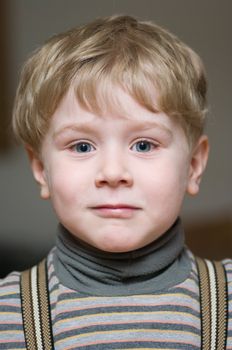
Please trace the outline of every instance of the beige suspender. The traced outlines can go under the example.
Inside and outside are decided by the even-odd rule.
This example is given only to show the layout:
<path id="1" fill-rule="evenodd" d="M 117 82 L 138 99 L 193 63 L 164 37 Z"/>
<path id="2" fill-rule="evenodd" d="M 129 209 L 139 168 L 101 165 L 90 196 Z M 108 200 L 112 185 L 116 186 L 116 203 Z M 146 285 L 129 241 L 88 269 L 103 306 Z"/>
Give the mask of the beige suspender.
<path id="1" fill-rule="evenodd" d="M 28 350 L 49 350 L 54 349 L 51 324 L 50 309 L 47 275 L 46 260 L 43 260 L 42 262 L 30 269 L 21 273 L 21 289 L 22 311 L 24 330 L 25 334 L 26 346 Z"/>
<path id="2" fill-rule="evenodd" d="M 201 350 L 221 350 L 226 349 L 228 313 L 227 307 L 228 303 L 227 296 L 227 284 L 225 271 L 221 262 L 215 262 L 198 258 L 196 258 L 198 268 L 200 288 L 201 323 Z"/>
<path id="3" fill-rule="evenodd" d="M 196 258 L 199 276 L 200 286 L 201 328 L 201 350 L 222 350 L 226 349 L 227 331 L 227 320 L 228 316 L 227 303 L 227 285 L 225 271 L 223 265 L 219 262 L 213 262 L 199 258 Z M 22 311 L 24 330 L 25 334 L 26 346 L 28 350 L 50 350 L 54 349 L 50 311 L 50 306 L 48 288 L 46 261 L 44 259 L 41 263 L 28 270 L 21 273 L 21 289 Z"/>

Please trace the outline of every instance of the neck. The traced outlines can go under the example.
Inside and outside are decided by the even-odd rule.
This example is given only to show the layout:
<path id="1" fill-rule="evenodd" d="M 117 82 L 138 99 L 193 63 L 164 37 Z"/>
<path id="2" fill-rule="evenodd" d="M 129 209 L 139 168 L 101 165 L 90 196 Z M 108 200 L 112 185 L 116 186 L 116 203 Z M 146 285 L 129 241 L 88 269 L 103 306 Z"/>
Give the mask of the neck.
<path id="1" fill-rule="evenodd" d="M 107 253 L 92 247 L 78 240 L 73 236 L 62 226 L 60 226 L 57 241 L 57 249 L 55 255 L 55 268 L 61 283 L 70 288 L 85 294 L 93 295 L 122 295 L 135 294 L 153 291 L 157 288 L 162 288 L 166 285 L 176 282 L 176 279 L 181 279 L 183 274 L 178 275 L 177 266 L 183 259 L 184 236 L 179 218 L 170 229 L 157 240 L 147 246 L 132 252 L 124 253 Z M 186 275 L 188 264 L 185 264 L 184 275 Z"/>

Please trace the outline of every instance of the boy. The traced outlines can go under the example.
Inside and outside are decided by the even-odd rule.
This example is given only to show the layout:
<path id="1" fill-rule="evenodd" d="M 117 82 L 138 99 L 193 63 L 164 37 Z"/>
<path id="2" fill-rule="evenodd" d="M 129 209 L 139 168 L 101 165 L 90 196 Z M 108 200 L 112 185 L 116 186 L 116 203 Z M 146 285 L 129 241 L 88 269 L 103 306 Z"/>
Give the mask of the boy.
<path id="1" fill-rule="evenodd" d="M 206 82 L 204 70 L 200 58 L 192 50 L 167 31 L 153 24 L 139 21 L 129 16 L 115 16 L 101 19 L 52 38 L 28 60 L 23 70 L 16 98 L 13 122 L 15 132 L 23 142 L 30 158 L 32 171 L 43 199 L 50 199 L 60 223 L 56 246 L 47 257 L 47 265 L 52 331 L 55 349 L 149 349 L 201 349 L 201 325 L 198 276 L 195 259 L 189 250 L 184 247 L 184 237 L 179 217 L 185 193 L 197 194 L 208 155 L 208 139 L 203 133 L 206 111 Z M 0 293 L 0 348 L 26 349 L 21 310 L 20 291 L 20 273 L 12 273 L 1 282 Z M 231 260 L 223 263 L 227 271 L 228 291 L 231 296 Z M 232 348 L 231 330 L 231 317 L 228 324 L 227 350 Z M 39 339 L 42 349 L 44 339 Z"/>

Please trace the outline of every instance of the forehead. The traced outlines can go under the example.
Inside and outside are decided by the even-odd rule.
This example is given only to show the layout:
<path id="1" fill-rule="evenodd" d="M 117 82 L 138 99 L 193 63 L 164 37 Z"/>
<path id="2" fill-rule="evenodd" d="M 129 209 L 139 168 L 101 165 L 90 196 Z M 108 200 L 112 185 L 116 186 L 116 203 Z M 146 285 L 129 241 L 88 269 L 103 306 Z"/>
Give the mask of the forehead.
<path id="1" fill-rule="evenodd" d="M 121 88 L 115 88 L 115 90 L 112 94 L 113 103 L 106 105 L 100 112 L 96 112 L 92 109 L 88 109 L 80 104 L 73 88 L 69 90 L 60 103 L 52 117 L 48 134 L 53 138 L 58 136 L 77 131 L 91 133 L 95 131 L 107 134 L 107 129 L 116 132 L 117 128 L 126 132 L 133 131 L 137 132 L 147 130 L 156 130 L 169 137 L 173 137 L 174 132 L 175 133 L 180 136 L 184 134 L 182 128 L 171 118 L 162 112 L 152 112 L 140 104 L 131 96 Z"/>
<path id="2" fill-rule="evenodd" d="M 154 110 L 152 111 L 142 105 L 132 96 L 120 86 L 114 86 L 109 90 L 107 98 L 101 94 L 101 90 L 96 94 L 100 108 L 96 108 L 89 102 L 84 103 L 80 102 L 76 93 L 75 88 L 71 86 L 59 104 L 52 117 L 51 123 L 53 124 L 58 121 L 62 121 L 64 123 L 74 121 L 82 124 L 85 122 L 93 122 L 93 119 L 108 120 L 106 119 L 125 120 L 137 123 L 144 123 L 151 124 L 156 121 L 164 124 L 168 124 L 172 121 L 166 114 L 158 111 L 156 94 L 154 92 Z"/>

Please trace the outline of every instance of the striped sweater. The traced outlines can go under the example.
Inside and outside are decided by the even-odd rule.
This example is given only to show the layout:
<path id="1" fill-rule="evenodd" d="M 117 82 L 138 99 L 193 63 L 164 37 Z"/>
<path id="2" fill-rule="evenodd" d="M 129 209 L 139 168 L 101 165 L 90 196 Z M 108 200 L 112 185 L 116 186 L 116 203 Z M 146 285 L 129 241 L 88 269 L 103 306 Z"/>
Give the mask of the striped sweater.
<path id="1" fill-rule="evenodd" d="M 54 342 L 56 350 L 71 349 L 151 349 L 200 349 L 200 316 L 198 279 L 196 267 L 192 254 L 188 252 L 192 267 L 188 276 L 183 282 L 152 294 L 140 295 L 118 296 L 103 297 L 99 296 L 84 296 L 65 286 L 60 282 L 54 268 L 53 257 L 55 253 L 51 252 L 48 257 L 48 272 Z M 25 343 L 22 322 L 19 286 L 20 273 L 13 272 L 0 282 L 0 349 L 25 349 Z M 225 260 L 224 264 L 227 272 L 229 297 L 229 315 L 227 349 L 232 349 L 232 260 Z"/>

